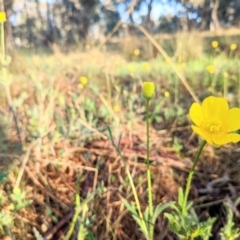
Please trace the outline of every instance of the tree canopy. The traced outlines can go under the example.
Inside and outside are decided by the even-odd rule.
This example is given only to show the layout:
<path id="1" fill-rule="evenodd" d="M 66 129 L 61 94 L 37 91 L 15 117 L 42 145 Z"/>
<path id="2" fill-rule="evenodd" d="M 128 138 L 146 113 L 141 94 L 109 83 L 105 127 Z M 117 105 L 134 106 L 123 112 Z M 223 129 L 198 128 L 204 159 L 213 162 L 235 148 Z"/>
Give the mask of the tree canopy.
<path id="1" fill-rule="evenodd" d="M 222 28 L 239 27 L 240 21 L 240 0 L 139 0 L 40 0 L 0 0 L 0 6 L 1 10 L 6 12 L 9 20 L 7 29 L 8 35 L 12 35 L 13 44 L 31 46 L 38 43 L 45 44 L 53 43 L 62 44 L 74 44 L 82 41 L 86 41 L 93 38 L 97 39 L 111 32 L 118 22 L 123 22 L 131 24 L 141 24 L 151 33 L 169 32 L 199 30 L 216 30 Z M 123 30 L 120 26 L 114 34 L 123 36 Z"/>

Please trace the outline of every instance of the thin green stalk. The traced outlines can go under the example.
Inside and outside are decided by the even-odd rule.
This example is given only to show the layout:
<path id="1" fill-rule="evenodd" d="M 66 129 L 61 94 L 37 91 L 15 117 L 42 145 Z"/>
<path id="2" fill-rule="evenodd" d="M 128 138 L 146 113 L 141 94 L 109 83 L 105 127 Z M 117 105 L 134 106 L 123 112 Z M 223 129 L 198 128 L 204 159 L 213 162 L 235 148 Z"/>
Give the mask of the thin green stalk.
<path id="1" fill-rule="evenodd" d="M 12 98 L 10 90 L 9 81 L 8 77 L 9 78 L 7 70 L 7 67 L 9 63 L 6 62 L 6 56 L 5 39 L 4 22 L 0 22 L 1 40 L 1 57 L 2 69 L 1 69 L 3 77 L 3 81 L 7 81 L 8 82 L 3 85 L 5 85 L 5 89 L 7 101 L 8 106 L 10 110 L 13 114 L 14 121 L 16 126 L 17 133 L 19 138 L 19 141 L 22 149 L 23 143 L 20 132 L 17 115 L 14 109 L 13 104 Z"/>
<path id="2" fill-rule="evenodd" d="M 108 131 L 110 135 L 110 140 L 111 138 L 112 143 L 121 159 L 124 164 L 128 178 L 130 182 L 131 187 L 135 201 L 137 210 L 138 211 L 138 215 L 141 221 L 141 226 L 145 228 L 141 230 L 148 236 L 144 236 L 148 239 L 146 240 L 152 240 L 149 238 L 149 234 L 148 229 L 144 220 L 143 214 L 142 214 L 139 200 L 135 186 L 128 166 L 124 159 L 123 159 L 119 145 L 120 143 L 121 136 L 120 136 L 118 145 L 117 146 L 113 140 L 113 138 L 112 134 L 111 129 L 107 126 Z"/>
<path id="3" fill-rule="evenodd" d="M 227 98 L 228 92 L 228 77 L 224 77 L 224 98 Z"/>
<path id="4" fill-rule="evenodd" d="M 154 225 L 152 224 L 153 210 L 153 206 L 152 189 L 151 177 L 150 164 L 149 157 L 150 149 L 149 142 L 150 144 L 149 137 L 149 101 L 151 100 L 147 99 L 146 102 L 146 123 L 147 141 L 147 173 L 148 191 L 148 196 L 149 214 L 149 234 L 150 239 L 153 239 Z"/>
<path id="5" fill-rule="evenodd" d="M 124 163 L 126 170 L 127 175 L 130 182 L 130 183 L 132 190 L 135 201 L 139 216 L 143 224 L 141 225 L 146 227 L 146 223 L 145 225 L 144 221 L 143 214 L 142 215 L 140 204 L 137 193 L 132 177 L 127 164 L 123 159 L 122 155 L 120 150 L 119 149 L 117 150 L 119 155 L 121 159 Z M 145 232 L 148 232 L 147 227 L 145 230 Z"/>
<path id="6" fill-rule="evenodd" d="M 239 108 L 240 106 L 240 72 L 238 72 L 238 85 L 239 83 L 238 90 L 238 98 Z"/>
<path id="7" fill-rule="evenodd" d="M 5 44 L 4 29 L 4 22 L 1 22 L 1 41 L 2 53 L 2 57 L 5 62 L 6 59 L 5 48 Z"/>
<path id="8" fill-rule="evenodd" d="M 196 165 L 198 162 L 200 156 L 203 149 L 206 144 L 206 141 L 204 140 L 201 145 L 195 157 L 194 162 L 190 170 L 187 181 L 186 190 L 185 190 L 183 206 L 182 212 L 182 216 L 185 217 L 186 213 L 186 205 L 189 194 L 191 182 L 192 182 L 192 179 Z"/>

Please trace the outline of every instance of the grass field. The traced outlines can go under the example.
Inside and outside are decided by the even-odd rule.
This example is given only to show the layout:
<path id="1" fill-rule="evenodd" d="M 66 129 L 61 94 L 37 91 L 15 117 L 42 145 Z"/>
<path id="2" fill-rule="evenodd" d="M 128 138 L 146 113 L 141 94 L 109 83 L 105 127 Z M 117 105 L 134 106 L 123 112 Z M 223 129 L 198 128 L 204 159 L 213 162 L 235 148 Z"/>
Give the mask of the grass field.
<path id="1" fill-rule="evenodd" d="M 11 62 L 5 72 L 1 71 L 0 114 L 0 239 L 95 239 L 99 240 L 116 239 L 146 239 L 123 202 L 135 202 L 130 181 L 126 172 L 126 163 L 129 168 L 143 212 L 148 205 L 146 151 L 146 105 L 142 93 L 143 81 L 154 81 L 156 90 L 154 97 L 150 102 L 149 115 L 150 157 L 152 180 L 153 206 L 177 200 L 179 187 L 185 188 L 187 176 L 202 139 L 192 132 L 189 108 L 193 102 L 202 100 L 211 95 L 225 97 L 231 107 L 240 107 L 240 42 L 236 42 L 234 38 L 208 39 L 203 41 L 195 35 L 187 36 L 181 35 L 176 40 L 161 46 L 142 45 L 141 41 L 123 44 L 118 51 L 111 46 L 100 50 L 89 44 L 77 50 L 64 53 L 57 47 L 52 54 L 28 53 L 19 50 L 11 54 Z M 240 227 L 239 197 L 240 187 L 240 144 L 229 144 L 218 148 L 208 145 L 204 148 L 195 172 L 191 186 L 189 200 L 193 201 L 193 207 L 200 223 L 211 217 L 216 217 L 212 230 L 212 239 L 238 239 L 239 233 L 236 229 Z M 169 227 L 168 221 L 163 212 L 156 219 L 153 239 L 187 239 L 176 237 Z M 111 129 L 114 143 L 118 144 L 122 159 L 109 138 L 108 126 Z M 163 211 L 171 213 L 171 208 L 167 208 Z M 165 52 L 158 52 L 160 46 Z"/>

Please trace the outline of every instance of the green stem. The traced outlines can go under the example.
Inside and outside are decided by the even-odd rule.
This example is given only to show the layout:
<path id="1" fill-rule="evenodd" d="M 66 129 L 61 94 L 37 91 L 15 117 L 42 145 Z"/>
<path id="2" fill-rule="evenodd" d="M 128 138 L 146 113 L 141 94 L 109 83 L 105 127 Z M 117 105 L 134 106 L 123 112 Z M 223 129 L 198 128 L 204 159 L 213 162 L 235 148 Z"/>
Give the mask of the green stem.
<path id="1" fill-rule="evenodd" d="M 139 219 L 140 217 L 142 223 L 141 226 L 142 226 L 146 229 L 142 229 L 146 234 L 148 231 L 146 225 L 144 221 L 143 214 L 142 214 L 139 200 L 135 186 L 130 172 L 129 169 L 128 165 L 127 164 L 124 160 L 122 156 L 121 152 L 119 148 L 116 148 L 119 155 L 125 166 L 127 175 L 130 182 L 130 183 L 132 190 L 136 205 L 139 216 Z M 147 235 L 146 237 L 148 237 Z"/>
<path id="2" fill-rule="evenodd" d="M 192 180 L 192 179 L 196 165 L 198 162 L 200 156 L 203 149 L 206 144 L 206 141 L 204 140 L 201 145 L 195 157 L 194 162 L 191 168 L 188 176 L 186 188 L 184 196 L 184 201 L 182 211 L 182 216 L 185 217 L 186 213 L 186 208 L 187 200 L 189 195 L 190 187 Z"/>
<path id="3" fill-rule="evenodd" d="M 2 54 L 2 58 L 5 62 L 5 44 L 4 29 L 4 22 L 1 22 L 1 40 Z"/>
<path id="4" fill-rule="evenodd" d="M 146 123 L 147 141 L 147 173 L 148 191 L 148 196 L 149 214 L 149 234 L 150 239 L 153 239 L 154 227 L 154 223 L 152 222 L 153 212 L 153 206 L 152 189 L 151 177 L 150 164 L 149 157 L 150 149 L 149 142 L 150 144 L 149 137 L 149 101 L 151 100 L 147 99 L 146 104 Z"/>
<path id="5" fill-rule="evenodd" d="M 224 98 L 227 98 L 228 92 L 228 77 L 224 77 Z"/>

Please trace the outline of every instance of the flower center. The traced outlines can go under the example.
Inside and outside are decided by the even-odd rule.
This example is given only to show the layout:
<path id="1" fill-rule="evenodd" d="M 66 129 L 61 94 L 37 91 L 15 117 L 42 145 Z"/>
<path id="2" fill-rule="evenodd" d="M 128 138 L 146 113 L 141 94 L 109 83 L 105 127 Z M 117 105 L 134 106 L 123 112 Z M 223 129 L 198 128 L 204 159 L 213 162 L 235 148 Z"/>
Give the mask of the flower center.
<path id="1" fill-rule="evenodd" d="M 208 128 L 210 132 L 214 133 L 219 132 L 220 128 L 220 126 L 215 124 L 209 124 Z"/>
<path id="2" fill-rule="evenodd" d="M 220 134 L 224 132 L 225 132 L 223 124 L 220 120 L 216 119 L 209 119 L 207 120 L 202 122 L 202 126 L 204 130 L 212 134 Z"/>

